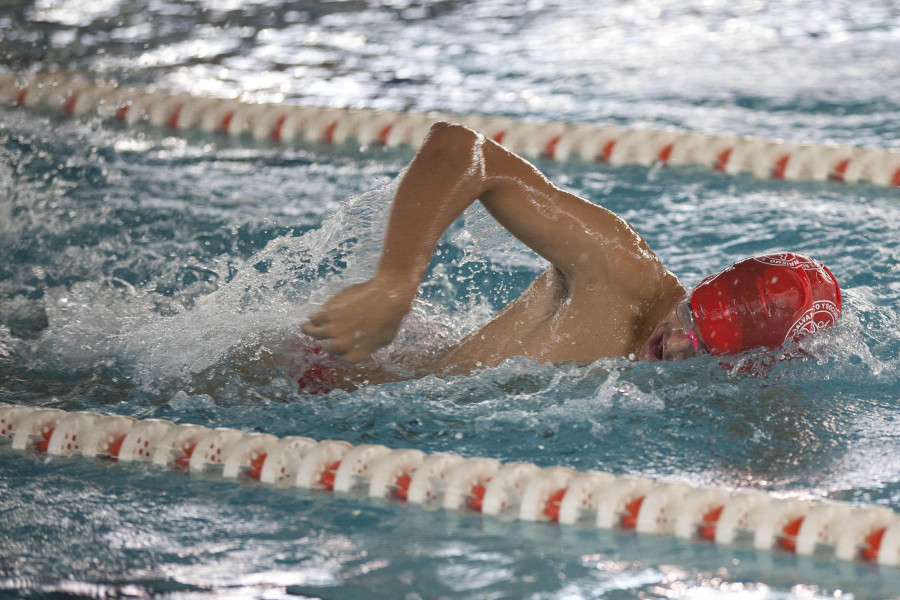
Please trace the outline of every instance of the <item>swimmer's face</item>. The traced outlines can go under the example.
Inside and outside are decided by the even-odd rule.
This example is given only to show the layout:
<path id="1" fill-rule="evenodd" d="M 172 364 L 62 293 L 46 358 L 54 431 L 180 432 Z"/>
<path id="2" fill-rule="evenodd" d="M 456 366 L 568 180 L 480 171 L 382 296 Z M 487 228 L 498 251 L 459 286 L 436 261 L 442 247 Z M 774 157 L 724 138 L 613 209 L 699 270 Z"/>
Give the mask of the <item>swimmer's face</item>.
<path id="1" fill-rule="evenodd" d="M 666 316 L 653 330 L 644 350 L 647 359 L 653 362 L 665 360 L 670 361 L 684 360 L 708 353 L 693 317 L 689 300 L 685 299 L 674 307 Z"/>

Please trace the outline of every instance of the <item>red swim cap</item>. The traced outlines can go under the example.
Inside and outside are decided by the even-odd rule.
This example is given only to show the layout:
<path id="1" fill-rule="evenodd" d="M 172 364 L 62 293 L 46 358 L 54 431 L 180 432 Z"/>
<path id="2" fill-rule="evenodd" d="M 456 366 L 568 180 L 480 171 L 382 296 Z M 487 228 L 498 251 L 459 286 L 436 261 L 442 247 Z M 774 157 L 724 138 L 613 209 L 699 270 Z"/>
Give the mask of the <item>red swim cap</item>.
<path id="1" fill-rule="evenodd" d="M 758 347 L 776 348 L 789 339 L 796 339 L 829 327 L 837 321 L 842 308 L 840 288 L 833 274 L 820 262 L 800 254 L 778 253 L 741 260 L 719 273 L 706 278 L 691 293 L 690 302 L 695 320 L 703 340 L 712 354 L 732 354 Z"/>

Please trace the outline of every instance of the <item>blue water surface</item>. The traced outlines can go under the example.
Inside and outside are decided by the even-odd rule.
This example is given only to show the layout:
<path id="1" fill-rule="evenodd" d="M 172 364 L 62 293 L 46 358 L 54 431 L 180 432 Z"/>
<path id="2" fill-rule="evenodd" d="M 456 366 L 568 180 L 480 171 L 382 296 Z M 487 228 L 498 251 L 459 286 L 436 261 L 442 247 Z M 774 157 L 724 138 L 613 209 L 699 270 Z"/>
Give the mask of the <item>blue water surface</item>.
<path id="1" fill-rule="evenodd" d="M 900 509 L 900 330 L 898 326 L 900 197 L 896 189 L 816 183 L 769 182 L 702 171 L 538 162 L 553 181 L 626 217 L 686 286 L 748 254 L 793 249 L 828 263 L 844 288 L 844 315 L 838 327 L 803 344 L 811 357 L 782 363 L 760 378 L 707 357 L 671 364 L 632 363 L 623 356 L 585 366 L 541 364 L 518 357 L 471 375 L 413 380 L 318 396 L 304 395 L 270 359 L 327 294 L 366 277 L 376 263 L 391 193 L 413 150 L 307 144 L 288 147 L 60 117 L 6 106 L 0 109 L 0 401 L 363 443 L 572 467 Z M 1 16 L 0 63 L 12 70 L 74 69 L 124 81 L 198 93 L 290 103 L 423 110 L 663 127 L 897 148 L 900 14 L 891 2 L 614 2 L 164 2 L 22 2 Z M 14 597 L 505 598 L 900 597 L 899 570 L 751 550 L 749 543 L 724 548 L 664 538 L 506 521 L 362 499 L 226 482 L 211 476 L 185 476 L 140 466 L 23 455 L 0 443 L 0 593 Z M 520 292 L 546 265 L 474 206 L 445 236 L 398 342 L 378 355 L 384 363 L 434 348 L 471 330 Z"/>

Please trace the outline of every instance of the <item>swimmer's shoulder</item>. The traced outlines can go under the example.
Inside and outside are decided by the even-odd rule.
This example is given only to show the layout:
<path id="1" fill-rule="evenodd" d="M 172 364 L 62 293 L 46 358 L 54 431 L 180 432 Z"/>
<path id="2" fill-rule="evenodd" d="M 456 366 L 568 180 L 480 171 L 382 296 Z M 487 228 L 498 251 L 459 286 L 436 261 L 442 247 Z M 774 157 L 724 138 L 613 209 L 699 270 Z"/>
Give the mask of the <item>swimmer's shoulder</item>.
<path id="1" fill-rule="evenodd" d="M 553 283 L 556 301 L 561 304 L 569 300 L 580 306 L 595 306 L 600 302 L 606 311 L 639 308 L 641 312 L 652 312 L 656 306 L 672 304 L 685 296 L 687 292 L 677 277 L 665 267 L 657 255 L 644 245 L 642 253 L 623 253 L 607 264 L 605 269 L 592 273 L 592 277 L 570 278 L 557 268 L 549 278 Z"/>

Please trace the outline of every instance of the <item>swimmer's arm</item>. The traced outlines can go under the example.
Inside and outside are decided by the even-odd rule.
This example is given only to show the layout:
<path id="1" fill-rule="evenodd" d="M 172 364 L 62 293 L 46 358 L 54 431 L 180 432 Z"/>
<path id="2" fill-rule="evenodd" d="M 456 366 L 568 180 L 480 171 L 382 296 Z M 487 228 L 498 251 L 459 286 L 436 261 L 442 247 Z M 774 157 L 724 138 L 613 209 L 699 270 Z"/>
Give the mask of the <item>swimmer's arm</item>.
<path id="1" fill-rule="evenodd" d="M 510 232 L 558 268 L 574 286 L 609 280 L 610 274 L 639 281 L 646 262 L 659 262 L 629 225 L 613 213 L 558 188 L 528 162 L 464 126 L 439 123 L 434 126 L 398 186 L 377 271 L 369 282 L 345 289 L 325 303 L 302 328 L 313 337 L 329 340 L 325 347 L 351 361 L 361 360 L 379 347 L 390 342 L 411 305 L 441 235 L 469 205 L 480 199 L 492 216 Z"/>
<path id="2" fill-rule="evenodd" d="M 440 123 L 433 127 L 402 178 L 394 198 L 381 256 L 375 275 L 366 282 L 348 287 L 329 298 L 301 327 L 304 333 L 325 342 L 326 349 L 350 362 L 363 360 L 380 347 L 389 344 L 395 336 L 403 317 L 409 311 L 438 241 L 443 233 L 466 208 L 475 201 L 483 189 L 483 160 L 477 134 L 465 128 Z"/>
<path id="3" fill-rule="evenodd" d="M 491 140 L 463 126 L 439 123 L 434 126 L 400 184 L 394 202 L 378 272 L 401 283 L 408 294 L 414 296 L 441 235 L 468 206 L 479 199 L 497 221 L 519 239 L 558 268 L 571 283 L 592 283 L 622 278 L 624 272 L 636 278 L 645 277 L 644 268 L 657 269 L 658 260 L 640 236 L 622 219 L 612 212 L 557 187 L 530 163 Z"/>

